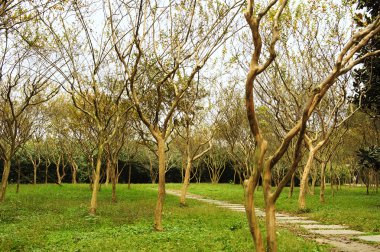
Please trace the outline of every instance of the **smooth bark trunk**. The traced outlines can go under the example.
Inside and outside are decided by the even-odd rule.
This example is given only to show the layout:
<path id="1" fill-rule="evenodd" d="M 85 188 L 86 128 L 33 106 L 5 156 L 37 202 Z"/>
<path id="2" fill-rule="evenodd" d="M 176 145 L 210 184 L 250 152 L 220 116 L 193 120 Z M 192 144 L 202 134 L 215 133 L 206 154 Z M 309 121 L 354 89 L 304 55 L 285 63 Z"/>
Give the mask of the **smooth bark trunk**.
<path id="1" fill-rule="evenodd" d="M 96 166 L 93 179 L 92 194 L 90 205 L 89 214 L 94 215 L 96 214 L 97 206 L 97 195 L 99 187 L 100 174 L 101 168 L 101 161 L 104 147 L 102 143 L 98 146 L 98 150 L 97 157 Z"/>
<path id="2" fill-rule="evenodd" d="M 106 167 L 106 178 L 105 185 L 108 186 L 110 179 L 110 175 L 113 176 L 109 173 L 111 173 L 111 162 L 109 158 L 107 158 Z"/>
<path id="3" fill-rule="evenodd" d="M 303 210 L 306 209 L 306 195 L 308 184 L 308 180 L 309 174 L 312 164 L 314 157 L 314 152 L 310 150 L 308 159 L 304 169 L 300 183 L 300 189 L 298 203 L 299 209 Z"/>
<path id="4" fill-rule="evenodd" d="M 252 236 L 255 246 L 257 252 L 263 252 L 264 250 L 264 246 L 262 236 L 259 225 L 259 222 L 254 210 L 254 190 L 255 192 L 254 180 L 252 176 L 249 179 L 244 182 L 245 196 L 245 206 L 247 218 L 249 226 L 250 232 Z"/>
<path id="5" fill-rule="evenodd" d="M 37 165 L 35 164 L 33 164 L 33 185 L 36 185 L 37 181 Z"/>
<path id="6" fill-rule="evenodd" d="M 322 162 L 321 165 L 321 178 L 320 195 L 320 202 L 323 203 L 325 202 L 325 196 L 324 198 L 325 192 L 325 172 L 326 164 L 327 164 L 326 162 Z"/>
<path id="7" fill-rule="evenodd" d="M 131 164 L 129 164 L 128 173 L 128 189 L 132 188 L 131 187 Z"/>
<path id="8" fill-rule="evenodd" d="M 21 168 L 20 163 L 17 159 L 17 169 L 18 167 L 17 172 L 17 182 L 16 193 L 19 193 L 19 189 L 21 177 Z"/>
<path id="9" fill-rule="evenodd" d="M 266 218 L 265 216 L 266 221 L 267 239 L 267 246 L 269 250 L 269 251 L 276 252 L 277 250 L 276 228 L 275 209 L 275 204 L 271 200 L 267 200 L 265 212 L 266 212 Z"/>
<path id="10" fill-rule="evenodd" d="M 62 181 L 61 181 L 60 166 L 60 160 L 61 159 L 57 160 L 56 165 L 56 171 L 57 179 L 57 183 L 60 185 Z"/>
<path id="11" fill-rule="evenodd" d="M 165 196 L 165 148 L 164 150 L 165 144 L 164 139 L 160 138 L 157 138 L 158 147 L 157 154 L 158 154 L 159 170 L 158 193 L 154 219 L 154 229 L 157 231 L 161 231 L 163 230 L 162 219 L 162 215 Z"/>
<path id="12" fill-rule="evenodd" d="M 294 187 L 295 173 L 293 173 L 291 179 L 290 187 L 289 192 L 288 198 L 289 196 L 289 198 L 293 196 Z"/>
<path id="13" fill-rule="evenodd" d="M 116 189 L 117 179 L 117 175 L 116 166 L 113 162 L 110 167 L 111 178 L 112 186 L 112 202 L 115 203 L 117 202 Z"/>
<path id="14" fill-rule="evenodd" d="M 77 166 L 78 165 L 74 164 L 72 166 L 72 184 L 77 184 Z"/>
<path id="15" fill-rule="evenodd" d="M 185 173 L 185 175 L 181 191 L 180 202 L 181 207 L 186 205 L 186 196 L 188 187 L 190 183 L 190 178 L 192 163 L 192 161 L 190 157 L 187 157 L 187 163 Z"/>
<path id="16" fill-rule="evenodd" d="M 0 196 L 0 202 L 4 202 L 5 198 L 6 190 L 8 182 L 9 173 L 10 173 L 11 164 L 10 160 L 6 160 L 5 158 L 4 163 L 1 185 Z"/>

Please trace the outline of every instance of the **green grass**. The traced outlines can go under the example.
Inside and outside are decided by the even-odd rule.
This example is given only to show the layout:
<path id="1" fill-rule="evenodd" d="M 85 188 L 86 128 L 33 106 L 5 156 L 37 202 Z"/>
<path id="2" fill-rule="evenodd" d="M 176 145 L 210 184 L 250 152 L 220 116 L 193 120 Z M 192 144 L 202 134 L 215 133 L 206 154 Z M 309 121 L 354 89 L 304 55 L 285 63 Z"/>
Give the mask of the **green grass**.
<path id="1" fill-rule="evenodd" d="M 8 189 L 6 201 L 0 205 L 0 251 L 252 251 L 253 247 L 251 238 L 247 227 L 245 215 L 218 208 L 214 206 L 195 201 L 189 200 L 189 207 L 180 208 L 177 197 L 168 195 L 165 202 L 164 213 L 164 232 L 156 232 L 152 230 L 153 217 L 156 195 L 156 186 L 148 185 L 133 185 L 131 191 L 124 185 L 118 185 L 118 196 L 119 202 L 115 204 L 111 203 L 111 188 L 103 187 L 99 193 L 98 214 L 95 218 L 87 214 L 89 201 L 91 196 L 88 185 L 65 185 L 61 187 L 54 185 L 22 185 L 19 194 L 15 194 L 15 187 L 11 184 Z M 305 241 L 285 230 L 278 230 L 279 251 L 326 251 L 326 247 L 310 241 Z M 221 186 L 220 188 L 230 188 Z"/>
<path id="2" fill-rule="evenodd" d="M 307 213 L 300 213 L 298 209 L 298 189 L 296 187 L 292 198 L 288 198 L 288 188 L 285 188 L 276 205 L 277 210 L 307 217 L 329 224 L 340 224 L 348 226 L 356 230 L 372 233 L 380 233 L 380 193 L 372 192 L 367 196 L 365 187 L 353 187 L 343 186 L 341 190 L 335 191 L 335 196 L 332 196 L 331 189 L 328 187 L 325 192 L 325 204 L 319 203 L 319 188 L 316 188 L 315 195 L 307 195 Z M 243 189 L 241 185 L 225 184 L 216 185 L 206 184 L 191 184 L 188 190 L 192 193 L 206 196 L 211 198 L 224 200 L 235 203 L 244 203 Z M 255 194 L 255 204 L 259 207 L 264 207 L 263 201 L 262 190 L 261 187 Z M 169 184 L 167 188 L 179 189 L 181 185 L 175 184 Z"/>

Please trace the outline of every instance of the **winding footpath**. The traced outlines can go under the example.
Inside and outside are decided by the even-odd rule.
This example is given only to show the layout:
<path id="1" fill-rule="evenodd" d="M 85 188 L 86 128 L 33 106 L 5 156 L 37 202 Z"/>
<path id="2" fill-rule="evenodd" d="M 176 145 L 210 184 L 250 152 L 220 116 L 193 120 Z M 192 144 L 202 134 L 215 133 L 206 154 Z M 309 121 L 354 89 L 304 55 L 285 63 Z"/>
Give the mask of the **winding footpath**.
<path id="1" fill-rule="evenodd" d="M 363 232 L 349 229 L 347 227 L 340 225 L 331 225 L 323 224 L 314 220 L 311 220 L 305 217 L 292 216 L 288 214 L 278 213 L 276 215 L 276 219 L 278 226 L 286 228 L 308 239 L 312 239 L 320 243 L 333 245 L 334 249 L 331 251 L 338 252 L 380 252 L 380 235 L 367 235 Z M 228 202 L 206 198 L 199 195 L 192 194 L 188 194 L 186 198 L 196 200 L 210 204 L 217 205 L 215 206 L 233 211 L 245 213 L 244 205 L 240 204 L 233 204 Z M 168 190 L 167 188 L 166 193 L 171 195 L 180 196 L 180 190 Z M 265 218 L 265 212 L 261 210 L 257 209 L 255 211 L 257 216 L 261 218 Z M 358 241 L 371 242 L 369 245 Z M 299 232 L 300 228 L 302 228 L 302 232 Z"/>

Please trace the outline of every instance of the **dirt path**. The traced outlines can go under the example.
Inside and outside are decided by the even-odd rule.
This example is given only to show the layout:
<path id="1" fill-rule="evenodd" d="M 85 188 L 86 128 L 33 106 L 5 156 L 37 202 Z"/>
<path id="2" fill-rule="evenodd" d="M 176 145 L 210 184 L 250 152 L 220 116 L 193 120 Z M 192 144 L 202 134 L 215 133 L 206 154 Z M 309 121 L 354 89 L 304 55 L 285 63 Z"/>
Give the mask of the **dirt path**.
<path id="1" fill-rule="evenodd" d="M 334 249 L 331 251 L 338 252 L 380 252 L 380 235 L 371 236 L 359 231 L 348 229 L 349 228 L 341 225 L 328 225 L 303 217 L 293 216 L 286 214 L 276 213 L 276 219 L 278 226 L 284 227 L 297 234 L 307 239 L 312 239 L 320 243 L 333 245 Z M 199 195 L 192 194 L 188 194 L 187 198 L 196 200 L 215 205 L 218 207 L 233 211 L 245 213 L 244 205 L 240 204 L 233 204 L 228 202 L 206 198 Z M 166 190 L 166 193 L 171 195 L 180 196 L 180 190 Z M 261 210 L 255 209 L 257 216 L 262 218 L 265 217 L 265 212 Z M 361 240 L 365 241 L 369 241 L 374 244 L 367 244 L 360 242 Z"/>

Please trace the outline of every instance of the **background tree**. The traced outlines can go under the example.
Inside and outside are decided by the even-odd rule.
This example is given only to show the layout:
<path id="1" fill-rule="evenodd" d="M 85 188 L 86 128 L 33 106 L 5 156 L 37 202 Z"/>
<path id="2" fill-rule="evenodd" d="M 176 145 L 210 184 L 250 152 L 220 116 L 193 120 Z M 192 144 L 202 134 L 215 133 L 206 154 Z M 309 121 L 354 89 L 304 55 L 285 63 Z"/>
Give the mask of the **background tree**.
<path id="1" fill-rule="evenodd" d="M 363 65 L 359 69 L 355 69 L 354 72 L 355 82 L 353 83 L 354 91 L 353 102 L 358 105 L 360 104 L 363 110 L 378 119 L 380 115 L 380 87 L 378 84 L 380 81 L 380 57 L 370 57 L 363 61 Z M 360 27 L 365 27 L 376 19 L 379 15 L 380 7 L 380 2 L 373 0 L 361 0 L 357 2 L 357 10 L 363 10 L 356 15 L 356 24 Z M 372 38 L 369 41 L 360 51 L 357 57 L 360 57 L 369 52 L 380 50 L 380 35 L 377 35 Z"/>
<path id="2" fill-rule="evenodd" d="M 273 62 L 276 57 L 275 45 L 280 38 L 280 18 L 284 11 L 287 1 L 272 1 L 266 6 L 259 8 L 254 1 L 248 1 L 245 13 L 245 17 L 251 32 L 251 40 L 254 47 L 252 50 L 246 82 L 246 91 L 245 95 L 246 101 L 247 115 L 251 131 L 257 143 L 256 161 L 255 170 L 246 183 L 246 211 L 250 228 L 255 243 L 256 251 L 264 251 L 264 246 L 262 240 L 260 231 L 254 209 L 253 194 L 257 186 L 261 173 L 263 178 L 263 186 L 266 216 L 266 223 L 267 245 L 269 251 L 277 251 L 276 235 L 275 228 L 275 204 L 283 188 L 288 182 L 295 171 L 301 158 L 301 150 L 304 137 L 306 132 L 307 122 L 317 106 L 330 88 L 334 85 L 338 77 L 347 73 L 354 66 L 360 63 L 367 57 L 371 56 L 374 53 L 368 53 L 357 59 L 353 60 L 353 56 L 376 34 L 380 31 L 379 18 L 365 28 L 354 33 L 345 45 L 342 45 L 340 52 L 336 55 L 336 60 L 324 75 L 324 78 L 315 85 L 306 101 L 302 103 L 302 114 L 299 115 L 296 123 L 290 128 L 275 151 L 268 154 L 268 144 L 272 144 L 264 138 L 255 108 L 253 93 L 253 88 L 258 75 L 264 72 Z M 293 139 L 297 139 L 292 165 L 285 176 L 276 189 L 272 191 L 271 184 L 272 169 L 284 155 Z M 270 12 L 272 18 L 268 23 L 268 27 L 264 31 L 265 23 L 261 22 L 267 17 Z M 270 31 L 270 35 L 266 36 L 260 36 L 265 31 Z M 322 3 L 317 3 L 322 7 Z M 266 45 L 265 41 L 269 41 Z"/>
<path id="3" fill-rule="evenodd" d="M 14 38 L 6 36 L 5 45 L 0 66 L 0 79 L 1 83 L 0 88 L 0 154 L 4 162 L 4 166 L 0 194 L 0 202 L 4 201 L 8 178 L 11 166 L 11 161 L 18 149 L 22 147 L 31 136 L 33 131 L 34 118 L 37 114 L 34 107 L 48 100 L 54 96 L 58 90 L 56 86 L 49 80 L 53 70 L 37 60 L 32 53 L 25 48 L 17 46 Z"/>
<path id="4" fill-rule="evenodd" d="M 172 2 L 149 5 L 141 1 L 128 6 L 112 3 L 108 0 L 109 17 L 114 45 L 119 60 L 124 70 L 124 81 L 129 95 L 142 122 L 148 129 L 156 144 L 159 168 L 159 181 L 157 202 L 155 212 L 154 229 L 163 231 L 162 220 L 162 215 L 165 193 L 165 145 L 170 137 L 173 126 L 173 117 L 178 107 L 179 102 L 187 95 L 188 90 L 194 83 L 194 78 L 204 66 L 209 59 L 218 49 L 229 36 L 232 27 L 232 23 L 241 8 L 241 2 L 231 4 L 193 1 L 178 3 Z M 208 11 L 204 11 L 207 5 Z"/>

